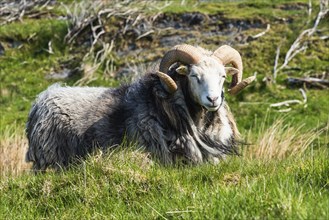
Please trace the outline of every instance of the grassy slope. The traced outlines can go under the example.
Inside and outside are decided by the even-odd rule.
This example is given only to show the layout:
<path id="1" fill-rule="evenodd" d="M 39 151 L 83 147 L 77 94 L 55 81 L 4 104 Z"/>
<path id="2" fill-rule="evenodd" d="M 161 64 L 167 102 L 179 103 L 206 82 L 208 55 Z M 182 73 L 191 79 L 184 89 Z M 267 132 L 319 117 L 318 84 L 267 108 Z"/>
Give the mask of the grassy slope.
<path id="1" fill-rule="evenodd" d="M 297 56 L 289 65 L 292 69 L 297 67 L 301 69 L 280 72 L 278 77 L 279 87 L 265 88 L 262 79 L 266 76 L 270 76 L 273 67 L 276 49 L 278 44 L 282 44 L 281 53 L 285 53 L 292 42 L 305 27 L 306 19 L 306 10 L 280 10 L 279 4 L 261 2 L 257 3 L 251 3 L 201 4 L 197 6 L 178 7 L 177 3 L 163 10 L 174 11 L 178 8 L 188 11 L 201 11 L 215 13 L 224 13 L 224 17 L 231 19 L 258 19 L 265 23 L 272 23 L 270 32 L 257 40 L 237 47 L 243 55 L 245 68 L 244 75 L 252 75 L 254 71 L 258 73 L 258 82 L 246 92 L 240 94 L 237 98 L 227 97 L 235 114 L 239 114 L 239 126 L 243 129 L 250 127 L 251 118 L 256 114 L 263 118 L 267 108 L 272 103 L 289 99 L 301 99 L 300 93 L 296 90 L 287 91 L 284 87 L 286 76 L 290 74 L 300 76 L 307 74 L 313 74 L 328 71 L 328 58 L 324 55 L 329 53 L 328 41 L 314 41 L 306 52 Z M 51 71 L 58 69 L 62 63 L 68 61 L 73 58 L 74 54 L 70 54 L 70 50 L 63 43 L 63 38 L 67 31 L 67 25 L 65 21 L 46 18 L 37 20 L 24 19 L 23 22 L 18 22 L 0 27 L 0 40 L 5 43 L 6 51 L 5 55 L 0 57 L 1 102 L 1 121 L 0 134 L 4 132 L 6 126 L 17 123 L 19 127 L 26 121 L 26 117 L 34 96 L 56 81 L 43 78 Z M 305 122 L 313 127 L 328 119 L 328 114 L 322 110 L 328 103 L 325 91 L 308 91 L 309 99 L 309 107 L 305 109 L 301 108 L 294 108 L 292 112 L 293 118 L 300 119 L 305 114 L 309 116 Z M 113 78 L 103 78 L 92 83 L 95 85 L 113 85 Z M 241 110 L 243 114 L 240 114 L 239 102 L 251 102 L 260 102 L 260 105 L 252 106 L 248 105 L 246 110 Z M 265 30 L 260 27 L 244 31 L 244 35 L 253 35 Z M 279 18 L 293 19 L 293 23 L 281 24 L 275 19 Z M 218 39 L 204 39 L 199 44 L 210 47 L 206 41 L 210 41 L 210 45 L 214 42 L 218 42 Z M 55 54 L 48 54 L 46 51 L 50 40 Z M 63 82 L 70 85 L 74 83 L 76 79 L 70 79 Z M 326 32 L 325 24 L 329 20 L 323 20 L 321 28 Z M 8 39 L 22 45 L 13 47 Z M 283 54 L 278 61 L 283 62 Z M 262 92 L 262 96 L 257 95 Z"/>
<path id="2" fill-rule="evenodd" d="M 125 152 L 121 152 L 99 159 L 99 156 L 89 158 L 85 166 L 79 165 L 71 170 L 58 174 L 50 172 L 44 175 L 34 176 L 26 174 L 11 179 L 0 175 L 0 219 L 43 218 L 95 218 L 100 219 L 105 216 L 109 218 L 191 218 L 208 219 L 233 218 L 311 218 L 315 216 L 324 219 L 329 216 L 329 192 L 328 135 L 323 134 L 313 145 L 315 151 L 309 150 L 301 155 L 280 160 L 249 159 L 245 156 L 232 158 L 216 166 L 206 165 L 195 167 L 168 168 L 148 164 L 144 154 Z M 298 70 L 291 69 L 279 73 L 278 85 L 265 88 L 262 78 L 271 75 L 277 44 L 282 43 L 281 53 L 286 52 L 289 46 L 305 26 L 306 10 L 281 10 L 282 0 L 271 3 L 242 1 L 243 3 L 208 4 L 202 3 L 197 8 L 190 4 L 179 11 L 199 11 L 209 13 L 224 13 L 225 17 L 232 19 L 256 18 L 271 23 L 271 30 L 263 37 L 246 45 L 238 45 L 238 49 L 243 53 L 246 76 L 258 71 L 258 82 L 239 96 L 227 98 L 236 116 L 241 131 L 245 137 L 247 132 L 251 133 L 248 141 L 257 142 L 259 126 L 264 123 L 264 118 L 269 115 L 264 127 L 269 127 L 281 114 L 269 108 L 269 104 L 290 99 L 302 99 L 298 89 L 289 90 L 285 88 L 285 77 L 290 74 L 303 76 L 306 72 L 315 73 L 328 71 L 328 59 L 323 55 L 329 53 L 328 41 L 314 41 L 306 52 L 297 56 L 289 66 L 302 68 Z M 22 133 L 30 105 L 35 96 L 54 81 L 43 78 L 52 70 L 59 67 L 60 63 L 72 58 L 69 49 L 63 45 L 62 40 L 68 26 L 64 21 L 53 19 L 25 20 L 0 27 L 0 41 L 5 42 L 6 54 L 0 57 L 1 106 L 0 110 L 1 118 L 0 130 L 1 148 L 8 147 L 5 140 L 15 128 Z M 285 121 L 294 124 L 304 123 L 303 132 L 313 128 L 324 128 L 328 123 L 328 91 L 307 90 L 308 99 L 307 106 L 294 106 Z M 276 17 L 292 18 L 295 22 L 284 24 L 277 23 Z M 104 85 L 113 84 L 113 80 L 106 77 L 105 81 L 99 80 L 95 84 Z M 8 38 L 22 43 L 21 47 L 11 47 Z M 51 39 L 55 54 L 48 54 L 46 50 Z M 261 32 L 264 29 L 255 29 L 244 32 L 251 35 Z M 170 13 L 177 11 L 176 3 L 165 10 Z M 64 83 L 73 84 L 76 79 L 70 79 Z M 326 33 L 325 23 L 321 27 Z"/>
<path id="3" fill-rule="evenodd" d="M 137 152 L 122 151 L 111 156 L 89 158 L 85 164 L 68 171 L 59 174 L 49 173 L 38 176 L 23 175 L 15 179 L 8 179 L 3 181 L 0 186 L 2 198 L 0 202 L 0 218 L 4 219 L 25 218 L 51 218 L 55 219 L 94 218 L 144 219 L 182 217 L 182 218 L 211 219 L 237 218 L 242 219 L 256 218 L 305 219 L 324 219 L 328 217 L 329 198 L 328 187 L 329 170 L 328 151 L 322 154 L 306 155 L 299 157 L 291 157 L 281 161 L 274 160 L 265 162 L 261 160 L 249 160 L 245 158 L 231 158 L 217 166 L 209 165 L 204 165 L 196 167 L 165 168 L 150 164 L 144 155 Z"/>

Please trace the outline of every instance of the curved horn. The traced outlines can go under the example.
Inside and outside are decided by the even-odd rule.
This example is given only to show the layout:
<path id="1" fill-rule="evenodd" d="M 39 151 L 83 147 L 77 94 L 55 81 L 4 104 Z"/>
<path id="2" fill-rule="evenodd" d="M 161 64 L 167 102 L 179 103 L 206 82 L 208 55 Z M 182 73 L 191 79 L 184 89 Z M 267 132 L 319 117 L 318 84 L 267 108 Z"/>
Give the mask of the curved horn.
<path id="1" fill-rule="evenodd" d="M 253 76 L 249 77 L 245 79 L 229 90 L 229 93 L 232 95 L 234 95 L 241 91 L 243 89 L 250 84 L 255 80 L 256 76 Z"/>
<path id="2" fill-rule="evenodd" d="M 238 84 L 242 81 L 243 65 L 241 56 L 238 51 L 231 47 L 227 45 L 224 45 L 220 47 L 211 55 L 215 57 L 225 66 L 227 64 L 233 64 L 231 65 L 240 71 L 238 73 L 233 75 L 232 81 L 230 87 L 232 89 Z"/>
<path id="3" fill-rule="evenodd" d="M 160 80 L 165 87 L 166 90 L 170 93 L 174 93 L 177 89 L 177 85 L 173 79 L 168 75 L 162 72 L 158 71 L 157 71 L 156 75 L 160 78 Z"/>
<path id="4" fill-rule="evenodd" d="M 177 86 L 175 82 L 167 75 L 166 75 L 171 65 L 177 62 L 180 62 L 184 64 L 194 64 L 198 63 L 201 59 L 202 55 L 196 47 L 190 45 L 184 44 L 176 46 L 165 54 L 160 63 L 158 75 L 161 81 L 165 86 L 167 88 L 168 92 L 172 93 L 176 91 L 177 90 Z"/>
<path id="5" fill-rule="evenodd" d="M 198 63 L 201 59 L 202 55 L 196 47 L 189 45 L 185 44 L 181 44 L 183 45 L 178 45 L 176 46 L 172 49 L 167 52 L 162 59 L 160 64 L 159 69 L 161 72 L 165 73 L 169 70 L 170 66 L 176 62 L 180 62 L 184 64 L 194 64 Z"/>

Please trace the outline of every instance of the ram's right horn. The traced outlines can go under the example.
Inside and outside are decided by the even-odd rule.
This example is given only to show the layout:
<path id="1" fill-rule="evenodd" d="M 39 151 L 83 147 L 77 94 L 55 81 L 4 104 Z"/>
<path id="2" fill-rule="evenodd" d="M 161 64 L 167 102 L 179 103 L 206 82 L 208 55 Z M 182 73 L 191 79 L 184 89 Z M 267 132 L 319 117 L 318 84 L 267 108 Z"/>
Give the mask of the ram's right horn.
<path id="1" fill-rule="evenodd" d="M 176 91 L 177 89 L 177 85 L 173 86 L 174 81 L 168 76 L 171 80 L 167 80 L 169 79 L 161 74 L 167 74 L 168 71 L 171 65 L 177 62 L 179 62 L 186 65 L 191 64 L 196 64 L 200 62 L 202 55 L 196 47 L 190 45 L 184 44 L 180 45 L 177 45 L 172 49 L 167 52 L 166 53 L 163 57 L 160 63 L 158 75 L 160 78 L 162 84 L 166 85 L 165 87 L 167 88 L 168 92 L 172 93 Z"/>

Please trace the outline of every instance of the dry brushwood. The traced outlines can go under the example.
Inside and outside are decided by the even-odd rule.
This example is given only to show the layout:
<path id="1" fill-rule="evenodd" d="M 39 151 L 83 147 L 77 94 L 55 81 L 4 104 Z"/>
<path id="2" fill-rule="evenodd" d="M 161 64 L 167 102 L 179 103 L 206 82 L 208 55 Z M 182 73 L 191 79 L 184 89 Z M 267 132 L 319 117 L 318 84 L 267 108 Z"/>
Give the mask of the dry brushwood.
<path id="1" fill-rule="evenodd" d="M 149 28 L 144 26 L 151 26 L 145 23 L 145 16 L 141 12 L 141 10 L 133 5 L 137 5 L 136 0 L 135 2 L 130 0 L 126 1 L 112 1 L 109 3 L 99 0 L 91 2 L 87 2 L 83 1 L 79 3 L 75 3 L 69 7 L 64 5 L 67 11 L 69 23 L 71 24 L 69 28 L 68 33 L 65 38 L 65 41 L 70 44 L 86 29 L 91 29 L 93 33 L 93 46 L 99 39 L 102 34 L 106 33 L 105 26 L 103 20 L 108 20 L 112 17 L 119 18 L 124 21 L 122 27 L 118 32 L 125 34 L 129 30 L 136 27 L 142 23 L 145 30 L 137 30 L 137 32 L 140 32 L 139 39 L 154 32 Z M 139 5 L 143 5 L 145 1 L 138 1 Z"/>
<path id="2" fill-rule="evenodd" d="M 328 5 L 328 1 L 326 0 L 320 0 L 320 9 L 317 16 L 313 26 L 312 28 L 302 31 L 290 47 L 285 56 L 285 59 L 282 65 L 278 67 L 278 62 L 280 50 L 281 45 L 278 46 L 276 54 L 274 67 L 273 70 L 273 74 L 274 82 L 275 82 L 277 75 L 278 72 L 283 69 L 287 67 L 288 63 L 299 53 L 306 50 L 307 48 L 308 41 L 317 30 L 319 24 L 321 20 L 322 19 L 326 16 L 329 11 Z M 309 16 L 312 8 L 309 8 Z M 311 7 L 311 4 L 308 6 Z"/>
<path id="3" fill-rule="evenodd" d="M 146 16 L 141 12 L 140 6 L 144 4 L 146 1 L 138 0 L 139 5 L 134 1 L 129 0 L 123 1 L 117 1 L 106 2 L 98 0 L 93 2 L 85 2 L 75 3 L 70 6 L 63 5 L 66 9 L 68 16 L 68 21 L 70 24 L 67 35 L 65 37 L 65 42 L 68 44 L 83 44 L 88 45 L 88 52 L 83 56 L 81 68 L 84 74 L 83 78 L 77 82 L 77 85 L 81 85 L 93 80 L 94 73 L 102 66 L 103 66 L 107 75 L 113 76 L 113 58 L 111 53 L 115 46 L 121 48 L 120 40 L 133 33 L 133 39 L 136 41 L 154 34 L 155 31 L 153 23 L 160 14 L 159 13 L 152 17 Z M 110 30 L 106 22 L 112 18 L 119 21 L 120 25 L 113 28 L 118 28 L 113 35 Z M 87 42 L 84 38 L 88 38 Z"/>
<path id="4" fill-rule="evenodd" d="M 45 7 L 50 4 L 51 4 L 52 0 L 26 0 L 18 1 L 4 0 L 0 2 L 0 25 L 3 25 L 18 20 L 22 20 L 24 15 L 25 16 L 34 17 L 42 14 L 45 12 L 36 11 L 35 8 L 38 7 L 41 9 Z"/>

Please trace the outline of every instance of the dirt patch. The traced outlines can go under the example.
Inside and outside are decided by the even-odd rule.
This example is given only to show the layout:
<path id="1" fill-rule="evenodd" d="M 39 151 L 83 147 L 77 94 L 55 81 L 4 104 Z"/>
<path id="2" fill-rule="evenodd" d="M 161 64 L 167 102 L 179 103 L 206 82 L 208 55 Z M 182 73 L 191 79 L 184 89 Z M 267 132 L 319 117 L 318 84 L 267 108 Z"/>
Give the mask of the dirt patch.
<path id="1" fill-rule="evenodd" d="M 299 2 L 295 3 L 288 3 L 277 6 L 277 8 L 281 9 L 282 10 L 306 10 L 308 8 L 308 4 Z"/>

